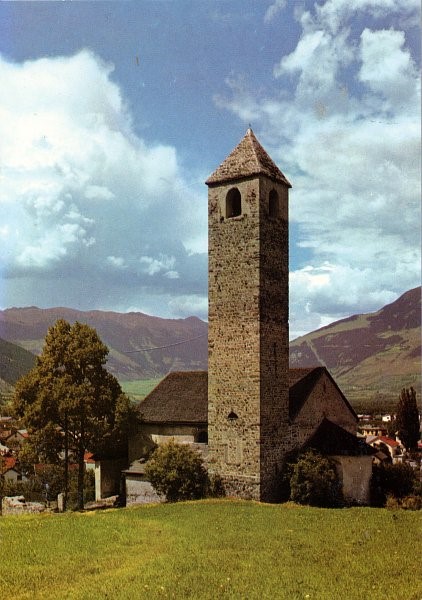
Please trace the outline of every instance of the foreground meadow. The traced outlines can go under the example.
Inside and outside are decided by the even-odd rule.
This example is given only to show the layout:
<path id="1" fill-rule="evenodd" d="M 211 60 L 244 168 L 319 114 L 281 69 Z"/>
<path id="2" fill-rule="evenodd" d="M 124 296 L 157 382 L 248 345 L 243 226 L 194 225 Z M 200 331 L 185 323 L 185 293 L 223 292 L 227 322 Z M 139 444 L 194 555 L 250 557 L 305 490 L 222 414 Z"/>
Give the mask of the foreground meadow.
<path id="1" fill-rule="evenodd" d="M 160 505 L 105 511 L 56 515 L 0 517 L 0 596 L 2 600 L 30 598 L 67 599 L 182 598 L 202 599 L 231 598 L 384 600 L 388 597 L 403 600 L 422 600 L 421 547 L 421 513 L 361 508 L 330 510 L 288 505 L 267 505 L 249 502 L 221 500 Z"/>

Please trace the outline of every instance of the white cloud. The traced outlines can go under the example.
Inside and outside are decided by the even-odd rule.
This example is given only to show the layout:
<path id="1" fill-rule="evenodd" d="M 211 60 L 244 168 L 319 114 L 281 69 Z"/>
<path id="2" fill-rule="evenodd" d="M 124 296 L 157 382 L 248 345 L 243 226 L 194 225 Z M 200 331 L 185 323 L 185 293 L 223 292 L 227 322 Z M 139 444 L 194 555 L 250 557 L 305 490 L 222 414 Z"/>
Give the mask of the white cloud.
<path id="1" fill-rule="evenodd" d="M 265 23 L 269 23 L 275 18 L 277 14 L 283 11 L 286 6 L 287 2 L 287 0 L 275 0 L 267 9 L 264 16 L 264 21 Z"/>
<path id="2" fill-rule="evenodd" d="M 185 295 L 181 295 L 170 299 L 168 304 L 172 314 L 180 314 L 181 316 L 188 317 L 192 315 L 192 313 L 197 315 L 203 319 L 207 319 L 208 309 L 208 299 L 207 295 L 201 296 Z"/>
<path id="3" fill-rule="evenodd" d="M 202 295 L 206 287 L 206 272 L 195 272 L 197 255 L 185 250 L 206 248 L 206 192 L 203 185 L 191 188 L 191 175 L 182 170 L 176 149 L 170 145 L 148 144 L 133 132 L 132 119 L 118 85 L 112 81 L 113 67 L 89 51 L 82 51 L 74 56 L 38 59 L 17 64 L 0 57 L 0 215 L 2 247 L 0 258 L 0 271 L 7 279 L 7 285 L 1 287 L 0 305 L 31 303 L 31 285 L 40 303 L 72 303 L 89 309 L 98 298 L 116 297 L 117 290 L 126 285 L 144 295 L 157 293 L 155 273 L 160 275 L 160 291 L 178 281 L 190 291 L 194 273 Z M 64 283 L 76 273 L 80 279 L 80 286 Z M 54 288 L 50 282 L 58 277 L 62 283 Z M 203 201 L 198 200 L 198 187 L 203 197 Z M 25 292 L 22 278 L 28 278 Z"/>
<path id="4" fill-rule="evenodd" d="M 118 269 L 122 269 L 127 268 L 127 264 L 126 266 L 125 263 L 124 258 L 120 257 L 112 256 L 107 256 L 106 259 L 107 263 L 113 267 Z"/>
<path id="5" fill-rule="evenodd" d="M 150 276 L 155 275 L 159 273 L 166 272 L 174 267 L 176 260 L 174 256 L 168 256 L 161 254 L 156 258 L 149 256 L 143 256 L 138 260 L 141 264 L 141 269 Z"/>
<path id="6" fill-rule="evenodd" d="M 405 42 L 405 36 L 403 31 L 386 30 L 376 31 L 365 29 L 361 35 L 361 55 L 362 63 L 358 78 L 373 91 L 380 94 L 388 100 L 392 109 L 399 103 L 408 103 L 417 101 L 418 88 L 414 85 L 419 76 L 415 65 L 408 49 L 403 49 Z"/>
<path id="7" fill-rule="evenodd" d="M 295 49 L 274 65 L 274 75 L 279 85 L 279 94 L 256 97 L 244 79 L 239 82 L 234 74 L 228 83 L 231 93 L 228 99 L 218 97 L 218 105 L 231 111 L 244 121 L 252 114 L 258 136 L 292 182 L 291 220 L 299 225 L 298 252 L 306 250 L 306 262 L 291 272 L 291 327 L 293 336 L 316 328 L 349 314 L 377 309 L 420 282 L 420 86 L 417 66 L 403 25 L 413 26 L 413 17 L 420 11 L 415 1 L 407 0 L 328 0 L 297 15 L 303 30 Z M 370 29 L 366 24 L 365 17 L 372 17 Z"/>
<path id="8" fill-rule="evenodd" d="M 164 273 L 164 277 L 168 278 L 169 279 L 179 279 L 180 276 L 178 272 L 174 270 L 167 271 L 169 272 Z"/>
<path id="9" fill-rule="evenodd" d="M 343 27 L 345 22 L 363 15 L 369 15 L 376 18 L 392 17 L 394 15 L 401 17 L 405 15 L 409 15 L 413 17 L 416 25 L 420 8 L 420 3 L 416 0 L 326 0 L 326 2 L 319 4 L 315 3 L 316 22 L 320 24 L 335 34 Z"/>

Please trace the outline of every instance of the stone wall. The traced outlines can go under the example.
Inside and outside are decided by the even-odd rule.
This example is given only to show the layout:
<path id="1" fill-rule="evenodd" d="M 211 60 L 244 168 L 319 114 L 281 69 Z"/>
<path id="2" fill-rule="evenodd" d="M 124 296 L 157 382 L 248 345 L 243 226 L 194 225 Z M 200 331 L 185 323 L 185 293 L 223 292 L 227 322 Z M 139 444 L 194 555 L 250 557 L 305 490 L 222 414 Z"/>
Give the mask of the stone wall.
<path id="1" fill-rule="evenodd" d="M 44 503 L 30 502 L 26 502 L 24 496 L 16 496 L 12 497 L 3 497 L 1 507 L 3 517 L 7 515 L 26 514 L 30 514 L 43 512 L 47 510 Z"/>
<path id="2" fill-rule="evenodd" d="M 130 436 L 129 441 L 129 463 L 140 458 L 148 456 L 155 446 L 173 440 L 177 443 L 192 443 L 196 442 L 201 434 L 207 433 L 207 423 L 201 423 L 197 425 L 181 424 L 176 425 L 168 424 L 155 424 L 143 423 L 137 433 Z"/>
<path id="3" fill-rule="evenodd" d="M 209 351 L 208 426 L 210 457 L 209 470 L 220 474 L 226 484 L 226 488 L 234 494 L 264 500 L 274 500 L 275 487 L 283 451 L 283 432 L 288 420 L 288 187 L 261 176 L 209 187 Z M 238 188 L 242 199 L 241 215 L 230 218 L 226 216 L 226 196 L 232 188 Z M 278 214 L 269 216 L 269 192 L 276 190 L 279 202 Z"/>
<path id="4" fill-rule="evenodd" d="M 150 482 L 147 481 L 142 477 L 135 474 L 126 474 L 125 480 L 126 482 L 126 505 L 153 503 L 157 503 L 165 501 L 155 491 Z"/>
<path id="5" fill-rule="evenodd" d="M 357 424 L 357 419 L 345 403 L 338 389 L 329 376 L 324 373 L 316 383 L 311 392 L 306 402 L 296 417 L 294 423 L 297 430 L 297 444 L 301 445 L 307 441 L 321 421 L 325 418 L 336 424 L 352 434 L 356 436 Z"/>
<path id="6" fill-rule="evenodd" d="M 355 504 L 361 504 L 366 505 L 370 503 L 370 482 L 372 474 L 372 456 L 333 456 L 336 463 L 336 468 L 342 484 L 343 495 L 346 501 Z"/>
<path id="7" fill-rule="evenodd" d="M 128 467 L 126 459 L 117 459 L 115 460 L 108 460 L 96 461 L 95 468 L 95 500 L 97 501 L 111 496 L 120 494 L 120 488 L 122 477 L 122 470 Z"/>

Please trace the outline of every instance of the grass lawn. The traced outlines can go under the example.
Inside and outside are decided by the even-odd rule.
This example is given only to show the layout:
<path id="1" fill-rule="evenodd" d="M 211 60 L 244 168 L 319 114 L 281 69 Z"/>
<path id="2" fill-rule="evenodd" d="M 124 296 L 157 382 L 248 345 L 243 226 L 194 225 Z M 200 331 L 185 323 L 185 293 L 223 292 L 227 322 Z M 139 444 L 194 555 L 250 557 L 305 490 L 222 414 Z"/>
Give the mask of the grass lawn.
<path id="1" fill-rule="evenodd" d="M 363 508 L 330 510 L 288 505 L 267 505 L 249 502 L 222 500 L 148 506 L 99 512 L 55 515 L 0 517 L 0 596 L 2 600 L 27 598 L 82 599 L 161 598 L 198 599 L 237 598 L 241 599 L 380 600 L 395 598 L 402 600 L 422 600 L 421 545 L 421 513 Z"/>

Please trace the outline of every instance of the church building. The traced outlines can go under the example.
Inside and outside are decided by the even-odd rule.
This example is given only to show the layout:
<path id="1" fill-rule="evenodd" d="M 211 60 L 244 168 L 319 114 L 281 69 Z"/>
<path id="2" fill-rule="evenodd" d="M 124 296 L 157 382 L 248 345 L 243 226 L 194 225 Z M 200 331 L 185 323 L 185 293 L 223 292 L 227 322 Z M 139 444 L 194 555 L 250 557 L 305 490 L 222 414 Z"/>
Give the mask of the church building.
<path id="1" fill-rule="evenodd" d="M 143 437 L 147 432 L 155 443 L 160 443 L 171 438 L 184 443 L 192 443 L 203 450 L 209 472 L 222 477 L 227 495 L 270 502 L 278 501 L 280 476 L 287 453 L 310 445 L 337 458 L 338 469 L 343 481 L 343 491 L 354 501 L 367 503 L 372 460 L 368 449 L 356 436 L 357 416 L 325 367 L 309 369 L 289 369 L 288 202 L 291 185 L 249 128 L 243 139 L 208 179 L 209 291 L 208 372 L 170 373 L 139 406 L 143 422 Z M 139 436 L 133 436 L 130 445 L 130 462 L 140 458 L 142 444 Z"/>

